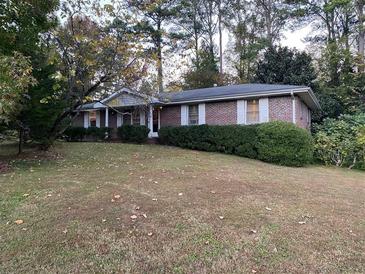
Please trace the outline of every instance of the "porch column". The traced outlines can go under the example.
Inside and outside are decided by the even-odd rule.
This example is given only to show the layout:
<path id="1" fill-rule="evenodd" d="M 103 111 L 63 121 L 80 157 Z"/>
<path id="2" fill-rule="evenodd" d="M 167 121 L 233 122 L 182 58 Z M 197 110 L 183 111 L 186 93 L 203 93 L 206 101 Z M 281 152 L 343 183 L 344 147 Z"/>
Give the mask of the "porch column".
<path id="1" fill-rule="evenodd" d="M 149 106 L 148 121 L 148 128 L 150 129 L 149 136 L 150 137 L 152 137 L 153 133 L 153 108 L 150 104 Z"/>
<path id="2" fill-rule="evenodd" d="M 108 106 L 105 110 L 105 127 L 109 127 L 109 109 Z"/>

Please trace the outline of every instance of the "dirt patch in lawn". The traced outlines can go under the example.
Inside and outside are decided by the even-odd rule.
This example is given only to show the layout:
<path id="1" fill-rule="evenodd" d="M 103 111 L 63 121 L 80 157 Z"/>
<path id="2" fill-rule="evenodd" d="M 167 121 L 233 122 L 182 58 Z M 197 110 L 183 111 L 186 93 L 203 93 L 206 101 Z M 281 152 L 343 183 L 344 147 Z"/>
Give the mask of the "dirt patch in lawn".
<path id="1" fill-rule="evenodd" d="M 365 192 L 365 173 L 325 167 L 289 168 L 276 166 L 233 156 L 192 151 L 154 145 L 133 145 L 114 143 L 74 143 L 57 145 L 54 152 L 63 157 L 54 157 L 51 161 L 29 161 L 15 160 L 15 169 L 0 176 L 1 191 L 0 196 L 0 272 L 21 272 L 146 273 L 320 273 L 361 273 L 365 272 L 365 224 L 363 211 Z M 13 221 L 23 219 L 23 224 L 17 225 Z"/>

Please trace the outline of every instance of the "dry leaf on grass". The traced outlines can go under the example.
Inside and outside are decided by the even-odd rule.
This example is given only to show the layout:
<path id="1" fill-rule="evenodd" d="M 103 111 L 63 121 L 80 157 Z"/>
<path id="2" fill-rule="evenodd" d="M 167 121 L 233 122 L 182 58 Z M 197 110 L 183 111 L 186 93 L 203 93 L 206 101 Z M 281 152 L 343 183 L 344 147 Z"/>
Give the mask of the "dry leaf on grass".
<path id="1" fill-rule="evenodd" d="M 136 215 L 132 215 L 129 217 L 133 220 L 137 219 L 137 216 Z"/>
<path id="2" fill-rule="evenodd" d="M 268 211 L 271 211 L 272 209 L 268 207 L 266 207 L 264 208 Z"/>
<path id="3" fill-rule="evenodd" d="M 25 223 L 24 222 L 24 221 L 20 219 L 19 219 L 14 222 L 18 225 Z"/>
<path id="4" fill-rule="evenodd" d="M 219 216 L 219 219 L 223 220 L 224 218 L 224 216 Z"/>
<path id="5" fill-rule="evenodd" d="M 116 199 L 120 199 L 121 196 L 119 195 L 114 195 L 115 200 Z"/>
<path id="6" fill-rule="evenodd" d="M 150 232 L 149 231 L 148 236 L 152 236 L 153 234 L 154 233 Z"/>

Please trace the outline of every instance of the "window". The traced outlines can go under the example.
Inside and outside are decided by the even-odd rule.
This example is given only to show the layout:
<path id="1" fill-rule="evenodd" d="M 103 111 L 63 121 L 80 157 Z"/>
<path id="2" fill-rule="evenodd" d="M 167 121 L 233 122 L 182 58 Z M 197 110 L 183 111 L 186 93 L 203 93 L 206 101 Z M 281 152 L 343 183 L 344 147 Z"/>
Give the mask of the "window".
<path id="1" fill-rule="evenodd" d="M 199 122 L 199 116 L 198 105 L 189 105 L 188 110 L 188 125 L 197 125 Z"/>
<path id="2" fill-rule="evenodd" d="M 134 111 L 133 114 L 133 125 L 140 125 L 140 112 L 138 111 Z"/>
<path id="3" fill-rule="evenodd" d="M 92 127 L 96 127 L 96 111 L 90 111 L 89 114 L 89 126 Z"/>
<path id="4" fill-rule="evenodd" d="M 129 113 L 123 113 L 122 116 L 123 121 L 123 125 L 131 125 L 132 117 L 131 119 L 131 114 Z"/>
<path id="5" fill-rule="evenodd" d="M 252 124 L 259 123 L 259 100 L 248 100 L 247 103 L 247 124 Z"/>

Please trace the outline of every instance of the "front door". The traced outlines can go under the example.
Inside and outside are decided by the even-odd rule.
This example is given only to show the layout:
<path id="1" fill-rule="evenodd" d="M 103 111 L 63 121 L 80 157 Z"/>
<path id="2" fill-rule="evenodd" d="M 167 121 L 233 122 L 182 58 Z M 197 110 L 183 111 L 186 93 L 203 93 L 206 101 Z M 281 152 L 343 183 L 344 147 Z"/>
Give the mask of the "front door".
<path id="1" fill-rule="evenodd" d="M 152 122 L 152 136 L 154 137 L 158 137 L 158 131 L 160 127 L 160 114 L 159 109 L 154 109 L 153 112 L 152 119 L 153 117 Z"/>

